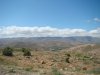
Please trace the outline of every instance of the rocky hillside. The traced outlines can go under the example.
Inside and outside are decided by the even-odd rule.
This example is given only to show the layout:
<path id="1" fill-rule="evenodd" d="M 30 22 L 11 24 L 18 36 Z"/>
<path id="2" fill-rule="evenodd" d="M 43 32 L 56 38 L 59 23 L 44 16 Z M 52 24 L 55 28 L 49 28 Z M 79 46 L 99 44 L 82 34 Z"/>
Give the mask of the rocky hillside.
<path id="1" fill-rule="evenodd" d="M 1 73 L 0 75 L 7 75 L 5 74 L 10 75 L 99 75 L 100 73 L 100 45 L 98 44 L 99 45 L 93 44 L 86 44 L 84 45 L 79 45 L 75 47 L 68 48 L 58 51 L 52 51 L 46 50 L 48 51 L 43 50 L 41 51 L 37 51 L 31 50 L 31 52 L 32 56 L 26 57 L 28 56 L 23 56 L 23 55 L 22 51 L 18 50 L 19 51 L 14 51 L 14 56 L 11 57 L 7 56 L 3 56 L 1 51 L 0 56 L 0 70 L 1 68 L 0 73 Z"/>

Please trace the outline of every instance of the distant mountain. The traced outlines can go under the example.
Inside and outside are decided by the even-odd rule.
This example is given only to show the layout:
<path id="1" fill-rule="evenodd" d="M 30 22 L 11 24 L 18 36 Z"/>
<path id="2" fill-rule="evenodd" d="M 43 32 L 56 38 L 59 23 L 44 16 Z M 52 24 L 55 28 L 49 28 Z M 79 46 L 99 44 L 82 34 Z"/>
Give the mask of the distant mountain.
<path id="1" fill-rule="evenodd" d="M 44 50 L 49 49 L 60 49 L 67 48 L 78 45 L 83 44 L 99 43 L 100 43 L 100 38 L 87 36 L 75 36 L 73 37 L 33 37 L 25 38 L 27 37 L 13 38 L 0 38 L 0 48 L 2 48 L 8 46 L 9 46 L 17 48 L 22 48 L 23 47 L 35 49 L 46 49 Z"/>

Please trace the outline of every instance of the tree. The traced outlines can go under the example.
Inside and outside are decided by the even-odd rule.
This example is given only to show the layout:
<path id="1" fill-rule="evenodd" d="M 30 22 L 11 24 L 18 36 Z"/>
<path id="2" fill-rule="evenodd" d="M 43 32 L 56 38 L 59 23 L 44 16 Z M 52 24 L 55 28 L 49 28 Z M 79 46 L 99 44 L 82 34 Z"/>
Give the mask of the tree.
<path id="1" fill-rule="evenodd" d="M 3 53 L 2 51 L 3 55 L 8 56 L 13 56 L 13 49 L 9 47 L 5 47 L 7 48 L 4 48 Z"/>

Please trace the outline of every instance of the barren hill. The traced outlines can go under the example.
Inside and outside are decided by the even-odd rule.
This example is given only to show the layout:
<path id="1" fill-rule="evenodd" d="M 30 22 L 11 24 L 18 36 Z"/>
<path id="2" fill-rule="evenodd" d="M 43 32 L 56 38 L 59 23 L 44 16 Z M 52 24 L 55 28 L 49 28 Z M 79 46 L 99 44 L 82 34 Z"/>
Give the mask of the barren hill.
<path id="1" fill-rule="evenodd" d="M 2 48 L 8 46 L 10 46 L 16 48 L 22 48 L 23 47 L 35 49 L 42 49 L 45 50 L 43 49 L 48 50 L 46 49 L 50 50 L 54 49 L 55 50 L 57 48 L 59 50 L 75 46 L 83 44 L 99 43 L 100 43 L 100 38 L 93 37 L 87 36 L 81 37 L 83 36 L 78 36 L 76 37 L 33 37 L 27 38 L 23 37 L 17 38 L 0 38 L 0 47 Z"/>

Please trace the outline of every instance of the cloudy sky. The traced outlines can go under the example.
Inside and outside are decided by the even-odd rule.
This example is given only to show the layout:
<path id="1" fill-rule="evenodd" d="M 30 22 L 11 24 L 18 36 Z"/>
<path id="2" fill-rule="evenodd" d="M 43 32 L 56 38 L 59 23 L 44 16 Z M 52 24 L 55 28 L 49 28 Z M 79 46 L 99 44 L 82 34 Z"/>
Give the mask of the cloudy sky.
<path id="1" fill-rule="evenodd" d="M 0 38 L 5 37 L 24 37 L 22 36 L 29 37 L 37 37 L 37 36 L 41 37 L 49 36 L 51 37 L 56 36 L 60 36 L 64 37 L 69 36 L 89 36 L 100 37 L 100 0 L 0 0 Z"/>

